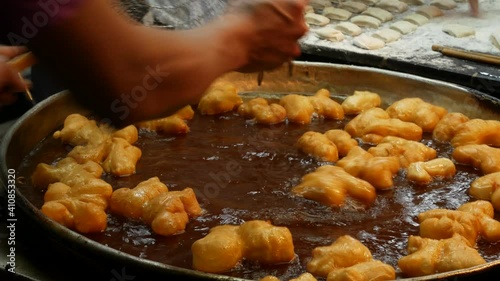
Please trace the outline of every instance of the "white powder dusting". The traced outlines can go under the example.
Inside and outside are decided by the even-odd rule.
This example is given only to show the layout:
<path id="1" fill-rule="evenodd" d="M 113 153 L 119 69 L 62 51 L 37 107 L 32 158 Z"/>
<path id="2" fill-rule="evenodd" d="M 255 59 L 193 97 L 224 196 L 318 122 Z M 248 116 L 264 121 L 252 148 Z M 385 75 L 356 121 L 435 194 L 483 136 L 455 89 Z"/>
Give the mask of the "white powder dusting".
<path id="1" fill-rule="evenodd" d="M 433 65 L 444 68 L 459 67 L 467 69 L 467 65 L 456 65 L 457 61 L 446 57 L 431 49 L 432 45 L 437 45 L 460 48 L 472 51 L 500 55 L 500 50 L 493 45 L 490 38 L 493 32 L 500 29 L 500 0 L 479 0 L 480 17 L 472 17 L 469 8 L 468 2 L 457 2 L 457 7 L 451 10 L 443 10 L 443 16 L 430 19 L 428 23 L 418 27 L 416 31 L 403 36 L 397 41 L 386 44 L 384 48 L 376 50 L 364 50 L 353 45 L 353 38 L 348 36 L 341 42 L 332 42 L 317 38 L 313 31 L 319 27 L 310 26 L 310 30 L 302 40 L 302 45 L 304 52 L 311 50 L 318 46 L 328 49 L 332 49 L 362 54 L 371 54 L 385 58 L 419 63 L 432 61 Z M 443 25 L 455 23 L 475 28 L 475 36 L 456 38 L 442 31 Z M 420 6 L 409 5 L 409 9 L 405 12 L 399 14 L 393 13 L 394 19 L 381 25 L 378 29 L 387 28 L 393 23 L 415 12 Z M 362 33 L 370 35 L 378 30 L 364 28 Z M 332 21 L 328 26 L 335 26 L 337 22 Z M 425 0 L 428 5 L 432 0 Z"/>

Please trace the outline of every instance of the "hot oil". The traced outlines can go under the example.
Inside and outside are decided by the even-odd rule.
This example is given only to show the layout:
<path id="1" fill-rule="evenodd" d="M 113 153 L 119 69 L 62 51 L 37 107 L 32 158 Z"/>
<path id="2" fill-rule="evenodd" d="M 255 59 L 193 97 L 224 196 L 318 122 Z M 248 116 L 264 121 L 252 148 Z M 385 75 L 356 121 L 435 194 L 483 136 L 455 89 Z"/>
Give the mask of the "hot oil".
<path id="1" fill-rule="evenodd" d="M 240 224 L 245 221 L 258 219 L 271 221 L 274 225 L 285 226 L 292 232 L 297 259 L 288 264 L 265 266 L 244 262 L 225 275 L 256 279 L 272 274 L 286 280 L 293 278 L 306 271 L 306 265 L 315 247 L 329 245 L 339 236 L 350 235 L 358 239 L 370 249 L 374 257 L 396 267 L 398 259 L 406 254 L 407 239 L 411 235 L 418 235 L 417 215 L 421 212 L 437 208 L 455 209 L 462 204 L 471 200 L 467 192 L 470 183 L 481 174 L 469 167 L 458 165 L 457 175 L 452 179 L 440 179 L 427 186 L 420 186 L 410 183 L 405 178 L 406 174 L 402 169 L 395 179 L 395 185 L 392 190 L 379 192 L 375 203 L 367 208 L 349 198 L 344 207 L 328 207 L 293 195 L 290 191 L 306 173 L 312 172 L 319 166 L 332 163 L 321 162 L 298 151 L 293 145 L 303 133 L 309 130 L 323 132 L 332 129 L 342 129 L 350 119 L 339 121 L 316 119 L 309 125 L 288 124 L 266 125 L 255 124 L 244 120 L 234 112 L 219 116 L 201 116 L 197 114 L 189 123 L 191 130 L 187 135 L 177 136 L 158 135 L 150 132 L 141 132 L 139 140 L 136 144 L 143 152 L 135 175 L 117 178 L 110 176 L 103 177 L 115 188 L 133 187 L 141 181 L 157 176 L 172 190 L 181 190 L 186 187 L 193 188 L 204 211 L 203 215 L 190 221 L 184 233 L 169 237 L 163 237 L 153 234 L 149 227 L 140 222 L 109 215 L 107 230 L 103 233 L 87 235 L 90 239 L 138 257 L 185 268 L 191 268 L 191 246 L 193 242 L 205 236 L 210 228 L 222 224 Z M 49 136 L 25 159 L 18 171 L 28 180 L 38 162 L 52 163 L 66 154 L 70 150 Z M 42 207 L 44 192 L 26 184 L 19 187 L 27 198 L 37 207 Z M 497 260 L 500 245 L 479 241 L 479 251 L 487 261 Z M 453 149 L 447 144 L 436 142 L 426 135 L 423 142 L 437 150 L 440 157 L 449 157 Z"/>

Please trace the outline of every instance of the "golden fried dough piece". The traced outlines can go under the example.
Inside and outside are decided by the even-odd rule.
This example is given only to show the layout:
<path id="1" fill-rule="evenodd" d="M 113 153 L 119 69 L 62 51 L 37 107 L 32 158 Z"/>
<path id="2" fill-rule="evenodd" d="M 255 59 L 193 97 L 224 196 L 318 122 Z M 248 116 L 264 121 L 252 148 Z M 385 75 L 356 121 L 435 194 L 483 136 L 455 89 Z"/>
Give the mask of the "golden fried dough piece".
<path id="1" fill-rule="evenodd" d="M 351 266 L 333 271 L 329 273 L 327 277 L 327 281 L 374 281 L 395 280 L 396 276 L 395 269 L 391 266 L 380 261 L 376 260 L 362 262 Z"/>
<path id="2" fill-rule="evenodd" d="M 201 98 L 198 105 L 198 110 L 204 115 L 214 115 L 223 113 L 231 111 L 235 109 L 243 103 L 242 98 L 238 94 L 236 87 L 232 84 L 228 83 L 223 83 L 225 84 L 212 85 Z"/>
<path id="3" fill-rule="evenodd" d="M 358 137 L 371 139 L 372 141 L 376 143 L 386 136 L 395 136 L 410 140 L 420 141 L 422 138 L 422 129 L 416 124 L 409 122 L 405 122 L 395 118 L 391 118 L 387 112 L 380 108 L 372 108 L 362 112 L 354 118 L 345 126 L 345 130 L 353 137 Z"/>
<path id="4" fill-rule="evenodd" d="M 265 221 L 255 220 L 246 222 L 239 226 L 232 226 L 226 225 L 212 228 L 207 236 L 194 242 L 192 246 L 193 258 L 193 265 L 195 269 L 207 272 L 218 273 L 232 269 L 241 259 L 246 259 L 264 264 L 271 264 L 288 262 L 294 259 L 295 257 L 292 235 L 288 228 L 275 226 Z"/>
<path id="5" fill-rule="evenodd" d="M 471 213 L 477 217 L 481 228 L 480 233 L 487 241 L 491 242 L 495 242 L 500 241 L 500 222 L 494 219 L 494 210 L 493 206 L 489 201 L 481 200 L 477 200 L 477 201 L 466 203 L 461 206 L 456 210 Z"/>
<path id="6" fill-rule="evenodd" d="M 379 107 L 381 104 L 381 99 L 379 95 L 375 93 L 368 91 L 354 91 L 353 95 L 349 96 L 343 101 L 341 105 L 346 115 L 355 115 L 360 113 L 364 111 L 375 107 Z"/>
<path id="7" fill-rule="evenodd" d="M 82 164 L 78 163 L 74 158 L 67 157 L 59 161 L 55 166 L 42 163 L 38 164 L 33 173 L 31 179 L 34 186 L 44 188 L 52 183 L 61 182 L 69 186 L 86 185 L 100 178 L 103 172 L 102 166 L 92 161 L 88 161 Z"/>
<path id="8" fill-rule="evenodd" d="M 272 264 L 289 262 L 295 258 L 294 248 L 292 235 L 288 228 L 275 226 L 266 221 L 256 220 L 249 221 L 241 225 L 239 231 L 244 247 L 244 257 L 249 260 L 265 264 Z"/>
<path id="9" fill-rule="evenodd" d="M 308 131 L 301 136 L 297 141 L 295 145 L 298 149 L 307 154 L 311 155 L 320 160 L 334 162 L 338 161 L 338 153 L 336 145 L 331 141 L 323 134 L 316 132 L 312 131 Z"/>
<path id="10" fill-rule="evenodd" d="M 258 123 L 271 125 L 283 122 L 286 120 L 286 111 L 284 107 L 280 105 L 275 103 L 269 104 L 267 100 L 259 97 L 260 98 L 255 98 L 244 103 L 238 107 L 238 114 L 245 118 L 250 119 L 254 119 Z"/>
<path id="11" fill-rule="evenodd" d="M 138 127 L 150 131 L 154 131 L 158 133 L 169 134 L 185 134 L 189 132 L 189 127 L 186 121 L 191 120 L 194 116 L 194 112 L 191 106 L 187 105 L 168 117 L 146 121 L 140 122 L 135 125 Z"/>
<path id="12" fill-rule="evenodd" d="M 463 269 L 486 263 L 486 262 L 480 255 L 476 249 L 468 245 L 468 242 L 461 236 L 457 234 L 450 238 L 441 240 L 437 240 L 415 236 L 410 236 L 408 244 L 408 255 L 399 259 L 398 265 L 404 275 L 412 277 L 418 276 L 422 276 L 454 270 Z"/>
<path id="13" fill-rule="evenodd" d="M 101 232 L 105 230 L 107 225 L 107 216 L 105 211 L 108 205 L 108 201 L 112 192 L 112 187 L 104 181 L 96 179 L 87 185 L 79 185 L 71 187 L 61 182 L 57 182 L 49 185 L 44 197 L 44 202 L 41 211 L 50 218 L 67 227 L 75 230 L 81 233 L 86 233 Z"/>
<path id="14" fill-rule="evenodd" d="M 121 138 L 125 140 L 131 144 L 135 143 L 138 139 L 138 134 L 139 134 L 137 129 L 138 128 L 133 125 L 129 125 L 129 126 L 123 128 L 115 131 L 111 134 L 111 138 Z"/>
<path id="15" fill-rule="evenodd" d="M 274 276 L 268 275 L 270 276 L 266 276 L 258 280 L 261 281 L 280 281 L 279 278 L 278 278 Z"/>
<path id="16" fill-rule="evenodd" d="M 475 145 L 474 144 L 461 146 L 455 148 L 452 154 L 453 159 L 459 163 L 472 166 L 481 170 L 485 174 L 500 172 L 500 148 L 494 148 L 484 144 L 479 144 Z"/>
<path id="17" fill-rule="evenodd" d="M 391 118 L 397 118 L 403 121 L 412 122 L 416 124 L 421 127 L 424 132 L 432 132 L 436 126 L 439 121 L 448 113 L 445 108 L 428 103 L 419 98 L 405 98 L 395 102 L 386 109 L 386 111 Z"/>
<path id="18" fill-rule="evenodd" d="M 57 139 L 61 139 L 63 143 L 66 143 L 74 146 L 81 145 L 86 145 L 91 141 L 95 143 L 101 143 L 109 137 L 109 133 L 106 131 L 101 129 L 96 123 L 96 121 L 87 119 L 86 117 L 79 114 L 70 114 L 65 118 L 63 129 L 56 131 L 52 136 Z"/>
<path id="19" fill-rule="evenodd" d="M 181 191 L 171 191 L 161 194 L 146 202 L 143 206 L 142 220 L 149 224 L 155 233 L 166 236 L 178 234 L 184 231 L 186 225 L 189 219 L 201 215 L 201 209 L 195 195 L 193 190 L 190 188 L 186 188 Z"/>
<path id="20" fill-rule="evenodd" d="M 288 281 L 317 281 L 317 279 L 311 274 L 306 272 L 302 274 L 296 278 L 289 279 Z M 268 275 L 270 276 L 266 276 L 263 278 L 259 279 L 259 281 L 280 281 L 277 277 Z"/>
<path id="21" fill-rule="evenodd" d="M 167 186 L 161 182 L 158 177 L 153 177 L 145 181 L 141 182 L 134 188 L 120 188 L 114 191 L 110 200 L 110 210 L 112 213 L 134 219 L 140 219 L 142 216 L 144 204 L 160 194 L 168 192 Z"/>
<path id="22" fill-rule="evenodd" d="M 376 198 L 376 193 L 375 189 L 370 183 L 352 176 L 341 168 L 336 166 L 326 165 L 320 167 L 313 172 L 303 176 L 299 185 L 295 186 L 292 190 L 293 193 L 308 199 L 314 200 L 326 205 L 333 206 L 340 206 L 344 204 L 346 195 L 347 195 L 368 205 L 374 202 Z"/>
<path id="23" fill-rule="evenodd" d="M 366 181 L 373 185 L 376 189 L 383 190 L 392 188 L 393 184 L 393 178 L 399 170 L 400 166 L 398 158 L 394 157 L 378 157 L 374 156 L 358 146 L 352 148 L 348 154 L 337 162 L 337 166 L 342 167 L 347 172 L 353 176 Z"/>
<path id="24" fill-rule="evenodd" d="M 315 275 L 323 277 L 327 277 L 329 273 L 335 270 L 348 267 L 363 262 L 370 261 L 372 260 L 372 256 L 368 248 L 359 241 L 348 235 L 344 235 L 336 239 L 330 246 L 316 247 L 312 252 L 312 259 L 307 264 L 307 271 Z"/>
<path id="25" fill-rule="evenodd" d="M 497 173 L 492 173 L 481 177 L 473 181 L 470 188 L 469 193 L 474 197 L 478 199 L 490 201 L 495 209 L 495 210 L 500 211 L 500 172 L 495 172 Z"/>
<path id="26" fill-rule="evenodd" d="M 317 281 L 317 279 L 311 274 L 307 272 L 302 274 L 296 278 L 291 279 L 288 281 Z"/>
<path id="27" fill-rule="evenodd" d="M 483 144 L 492 146 L 496 147 L 500 147 L 500 121 L 492 120 L 472 119 L 462 124 L 457 128 L 454 136 L 451 140 L 452 145 L 456 147 L 461 146 L 475 144 Z"/>
<path id="28" fill-rule="evenodd" d="M 344 119 L 344 112 L 341 105 L 335 101 L 330 98 L 330 92 L 325 89 L 319 89 L 314 96 L 310 96 L 309 99 L 313 107 L 316 114 L 320 117 L 327 119 L 341 120 Z"/>
<path id="29" fill-rule="evenodd" d="M 438 158 L 429 161 L 423 162 L 415 162 L 410 164 L 407 170 L 407 179 L 411 181 L 415 182 L 419 184 L 428 184 L 432 182 L 434 177 L 450 178 L 454 176 L 456 172 L 456 168 L 454 164 L 450 159 L 446 158 Z"/>
<path id="30" fill-rule="evenodd" d="M 142 154 L 140 149 L 132 145 L 123 138 L 113 138 L 109 153 L 106 158 L 102 164 L 103 169 L 108 173 L 110 173 L 116 176 L 125 176 L 130 175 L 135 173 L 136 165 Z"/>
<path id="31" fill-rule="evenodd" d="M 280 99 L 280 105 L 284 107 L 286 110 L 288 121 L 301 124 L 309 124 L 312 118 L 315 111 L 314 107 L 311 102 L 309 98 L 305 96 L 294 94 L 290 94 L 285 96 Z"/>
<path id="32" fill-rule="evenodd" d="M 408 140 L 401 138 L 392 136 L 388 136 L 383 138 L 377 146 L 369 148 L 368 152 L 375 156 L 383 157 L 394 156 L 399 158 L 400 166 L 406 168 L 412 163 L 422 161 L 427 161 L 436 158 L 436 151 L 422 143 L 415 141 Z"/>
<path id="33" fill-rule="evenodd" d="M 350 134 L 343 130 L 338 129 L 334 129 L 326 132 L 324 134 L 328 139 L 334 143 L 337 148 L 338 152 L 338 155 L 343 157 L 347 155 L 348 153 L 353 147 L 358 146 L 358 142 L 354 139 L 352 138 Z"/>
<path id="34" fill-rule="evenodd" d="M 476 216 L 470 213 L 460 211 L 443 209 L 434 209 L 419 214 L 418 218 L 420 225 L 420 236 L 425 238 L 438 239 L 443 239 L 450 238 L 455 234 L 459 234 L 465 238 L 470 246 L 474 246 L 478 237 L 480 229 L 480 226 Z"/>
<path id="35" fill-rule="evenodd" d="M 193 258 L 193 268 L 200 271 L 212 273 L 219 273 L 228 271 L 236 266 L 243 259 L 243 242 L 239 233 L 239 226 L 229 225 L 222 225 L 211 228 L 208 235 L 194 242 L 191 247 Z M 261 279 L 264 280 L 273 280 L 271 279 Z"/>
<path id="36" fill-rule="evenodd" d="M 112 138 L 119 138 L 129 143 L 135 143 L 138 139 L 138 132 L 136 127 L 132 125 L 126 127 L 120 130 L 113 132 L 112 133 L 113 129 L 104 125 L 98 128 L 104 134 L 102 138 L 98 138 L 89 140 L 86 145 L 80 145 L 74 146 L 72 150 L 67 155 L 77 160 L 78 162 L 83 163 L 90 160 L 95 162 L 100 163 L 107 157 L 112 150 Z"/>
<path id="37" fill-rule="evenodd" d="M 132 125 L 126 127 L 120 130 L 116 130 L 106 125 L 97 126 L 96 122 L 78 114 L 71 114 L 65 120 L 63 129 L 55 132 L 53 136 L 62 140 L 63 142 L 75 146 L 67 155 L 77 160 L 77 162 L 84 163 L 88 161 L 92 161 L 103 165 L 105 171 L 116 176 L 125 176 L 135 172 L 135 166 L 141 155 L 140 149 L 131 145 L 138 140 L 138 132 L 136 127 Z"/>
<path id="38" fill-rule="evenodd" d="M 432 137 L 434 140 L 443 141 L 441 142 L 450 141 L 454 137 L 458 127 L 465 122 L 469 121 L 469 118 L 461 113 L 453 112 L 445 115 L 436 125 L 432 133 Z"/>

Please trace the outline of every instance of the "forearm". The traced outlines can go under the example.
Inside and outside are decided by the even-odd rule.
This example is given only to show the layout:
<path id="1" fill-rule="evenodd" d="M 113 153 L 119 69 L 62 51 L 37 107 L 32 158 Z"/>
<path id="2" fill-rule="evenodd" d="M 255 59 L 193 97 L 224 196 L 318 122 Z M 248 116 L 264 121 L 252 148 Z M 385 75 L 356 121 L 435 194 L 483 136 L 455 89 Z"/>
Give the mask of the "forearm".
<path id="1" fill-rule="evenodd" d="M 113 119 L 125 123 L 168 115 L 184 105 L 197 102 L 200 95 L 215 78 L 228 71 L 243 65 L 246 60 L 240 51 L 231 49 L 226 44 L 231 35 L 224 31 L 230 28 L 227 24 L 217 21 L 199 30 L 175 32 L 144 27 L 135 24 L 127 18 L 120 15 L 105 1 L 89 0 L 83 4 L 75 15 L 58 24 L 42 29 L 36 38 L 31 41 L 29 46 L 40 60 L 50 65 L 54 71 L 79 98 L 103 115 L 111 114 Z"/>

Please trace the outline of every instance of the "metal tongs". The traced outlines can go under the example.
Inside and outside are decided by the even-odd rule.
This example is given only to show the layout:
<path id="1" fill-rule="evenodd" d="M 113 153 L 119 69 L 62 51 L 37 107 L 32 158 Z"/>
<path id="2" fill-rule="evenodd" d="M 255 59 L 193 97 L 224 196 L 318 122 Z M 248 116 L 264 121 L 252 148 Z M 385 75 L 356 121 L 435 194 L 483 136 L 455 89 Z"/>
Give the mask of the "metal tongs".
<path id="1" fill-rule="evenodd" d="M 264 2 L 267 4 L 273 9 L 289 23 L 293 23 L 294 20 L 292 16 L 274 3 L 275 2 Z M 264 76 L 264 71 L 259 71 L 257 77 L 257 83 L 259 87 L 262 83 Z M 291 77 L 293 73 L 293 63 L 291 59 L 287 64 L 288 64 L 288 71 L 289 77 Z"/>

